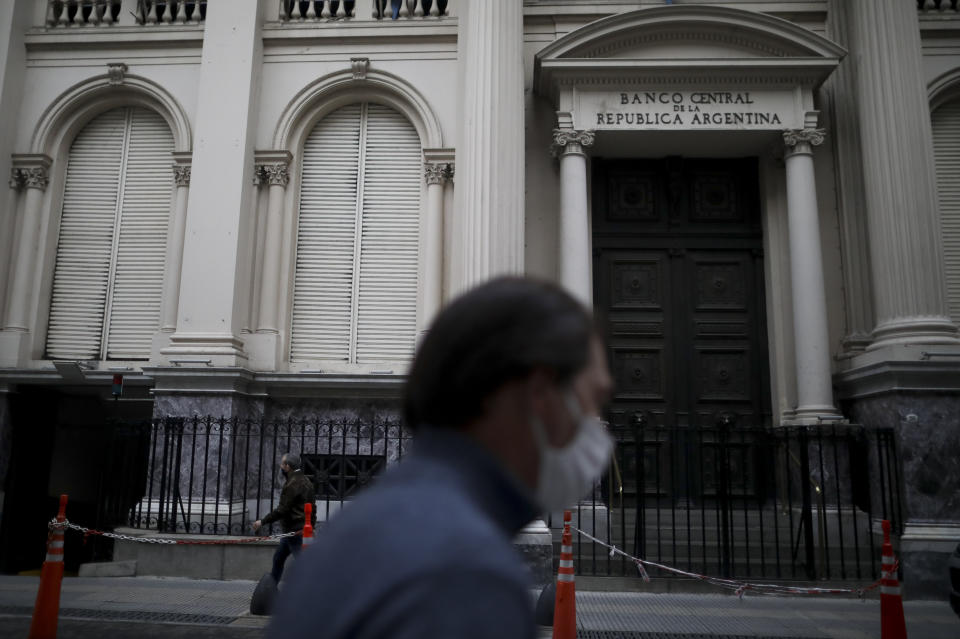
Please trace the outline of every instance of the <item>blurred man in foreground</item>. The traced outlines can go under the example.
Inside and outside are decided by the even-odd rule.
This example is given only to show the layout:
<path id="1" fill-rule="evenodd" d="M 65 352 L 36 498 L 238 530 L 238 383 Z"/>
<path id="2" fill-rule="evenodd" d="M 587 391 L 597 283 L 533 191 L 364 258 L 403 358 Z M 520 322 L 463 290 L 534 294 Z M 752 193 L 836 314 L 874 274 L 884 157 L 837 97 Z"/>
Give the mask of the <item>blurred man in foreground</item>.
<path id="1" fill-rule="evenodd" d="M 510 539 L 538 514 L 571 505 L 588 492 L 609 461 L 613 442 L 600 424 L 598 414 L 612 387 L 603 349 L 588 311 L 558 286 L 519 278 L 501 278 L 477 287 L 449 304 L 438 316 L 419 348 L 409 373 L 404 400 L 405 424 L 415 433 L 412 453 L 333 519 L 291 572 L 268 633 L 271 637 L 291 639 L 304 637 L 509 639 L 535 637 L 535 627 L 526 570 Z"/>

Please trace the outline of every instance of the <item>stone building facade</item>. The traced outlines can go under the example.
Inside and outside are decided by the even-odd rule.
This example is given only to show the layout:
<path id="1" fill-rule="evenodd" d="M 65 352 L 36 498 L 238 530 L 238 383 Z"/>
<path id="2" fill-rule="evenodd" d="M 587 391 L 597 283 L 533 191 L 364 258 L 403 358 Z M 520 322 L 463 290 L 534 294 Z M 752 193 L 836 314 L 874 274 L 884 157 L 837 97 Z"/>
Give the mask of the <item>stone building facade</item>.
<path id="1" fill-rule="evenodd" d="M 14 0 L 0 7 L 0 169 L 11 181 L 0 215 L 0 476 L 5 482 L 5 520 L 22 507 L 14 488 L 20 449 L 34 451 L 53 479 L 74 476 L 50 460 L 62 459 L 69 424 L 202 413 L 242 418 L 308 415 L 395 416 L 406 365 L 435 312 L 456 293 L 497 274 L 526 273 L 560 282 L 597 312 L 619 388 L 608 417 L 622 422 L 641 409 L 675 423 L 698 423 L 722 408 L 761 425 L 829 424 L 847 420 L 897 428 L 907 514 L 901 545 L 916 584 L 936 583 L 938 562 L 960 539 L 960 102 L 960 8 L 955 0 L 642 0 L 633 2 L 560 0 L 158 1 Z M 109 392 L 113 376 L 123 376 L 122 399 Z"/>

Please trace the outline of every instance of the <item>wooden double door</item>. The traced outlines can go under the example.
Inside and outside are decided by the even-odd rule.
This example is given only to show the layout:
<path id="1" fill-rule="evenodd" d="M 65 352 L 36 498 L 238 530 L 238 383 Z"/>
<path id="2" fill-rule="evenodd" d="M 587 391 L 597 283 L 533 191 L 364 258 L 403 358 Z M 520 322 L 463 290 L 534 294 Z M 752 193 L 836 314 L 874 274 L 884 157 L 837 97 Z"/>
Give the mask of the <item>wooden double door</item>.
<path id="1" fill-rule="evenodd" d="M 721 419 L 737 427 L 767 425 L 770 417 L 769 380 L 764 293 L 762 240 L 756 159 L 667 159 L 657 160 L 593 160 L 594 310 L 605 338 L 616 390 L 607 415 L 626 447 L 636 446 L 636 454 L 623 454 L 625 488 L 630 492 L 641 481 L 647 494 L 696 498 L 716 493 L 718 477 L 715 428 Z M 748 440 L 741 438 L 732 471 L 740 492 L 753 493 L 754 462 Z M 638 421 L 645 427 L 642 441 L 629 441 Z"/>

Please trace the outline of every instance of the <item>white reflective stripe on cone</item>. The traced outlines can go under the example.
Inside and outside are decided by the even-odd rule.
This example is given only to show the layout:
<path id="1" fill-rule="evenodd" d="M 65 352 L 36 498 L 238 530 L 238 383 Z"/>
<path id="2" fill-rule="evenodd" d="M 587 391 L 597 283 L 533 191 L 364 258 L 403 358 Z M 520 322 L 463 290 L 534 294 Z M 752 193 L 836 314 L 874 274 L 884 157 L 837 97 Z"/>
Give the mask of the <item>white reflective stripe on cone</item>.
<path id="1" fill-rule="evenodd" d="M 62 540 L 55 540 L 51 541 L 48 547 L 51 548 L 63 548 L 64 546 L 64 541 Z"/>
<path id="2" fill-rule="evenodd" d="M 572 554 L 572 550 L 573 550 L 572 546 L 562 545 L 561 548 L 561 553 L 565 553 Z"/>
<path id="3" fill-rule="evenodd" d="M 892 595 L 900 596 L 901 591 L 899 586 L 881 586 L 880 588 L 881 594 Z"/>
<path id="4" fill-rule="evenodd" d="M 50 554 L 48 553 L 45 558 L 45 562 L 52 562 L 63 563 L 63 554 Z"/>
<path id="5" fill-rule="evenodd" d="M 558 577 L 558 581 L 563 582 L 574 582 L 574 575 L 564 574 L 559 574 Z"/>
<path id="6" fill-rule="evenodd" d="M 561 559 L 559 563 L 559 567 L 564 568 L 573 568 L 573 562 L 574 561 L 570 560 Z"/>

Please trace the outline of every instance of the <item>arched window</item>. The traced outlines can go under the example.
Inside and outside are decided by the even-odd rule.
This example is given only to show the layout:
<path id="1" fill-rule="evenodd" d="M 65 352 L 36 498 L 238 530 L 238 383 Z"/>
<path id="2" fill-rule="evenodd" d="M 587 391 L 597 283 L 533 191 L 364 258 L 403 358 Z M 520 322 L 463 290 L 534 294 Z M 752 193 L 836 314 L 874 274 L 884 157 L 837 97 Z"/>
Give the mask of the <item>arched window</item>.
<path id="1" fill-rule="evenodd" d="M 154 112 L 137 106 L 109 110 L 90 121 L 75 138 L 70 150 L 66 174 L 46 344 L 47 357 L 54 359 L 105 359 L 124 360 L 149 359 L 153 334 L 158 330 L 168 225 L 172 192 L 171 154 L 174 149 L 173 135 L 164 119 Z"/>
<path id="2" fill-rule="evenodd" d="M 954 321 L 960 321 L 960 98 L 956 98 L 935 109 L 932 114 L 933 133 L 940 215 L 949 308 L 950 314 Z"/>
<path id="3" fill-rule="evenodd" d="M 422 157 L 420 140 L 412 124 L 401 113 L 380 104 L 362 103 L 341 107 L 323 118 L 309 135 L 303 150 L 293 303 L 290 358 L 292 362 L 328 360 L 360 364 L 409 360 L 413 351 L 416 332 L 420 198 Z"/>

